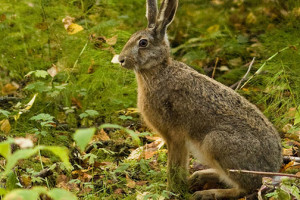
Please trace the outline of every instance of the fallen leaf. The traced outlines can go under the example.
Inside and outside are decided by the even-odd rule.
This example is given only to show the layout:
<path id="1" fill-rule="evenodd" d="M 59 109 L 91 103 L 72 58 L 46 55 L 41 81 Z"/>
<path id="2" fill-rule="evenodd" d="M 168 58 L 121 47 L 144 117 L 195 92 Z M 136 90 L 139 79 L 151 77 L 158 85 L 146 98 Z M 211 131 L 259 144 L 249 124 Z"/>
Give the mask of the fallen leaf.
<path id="1" fill-rule="evenodd" d="M 283 155 L 287 156 L 291 156 L 295 154 L 293 154 L 293 149 L 291 148 L 288 149 L 284 148 L 283 149 Z"/>
<path id="2" fill-rule="evenodd" d="M 255 24 L 257 21 L 257 19 L 255 15 L 251 12 L 247 15 L 246 19 L 246 23 L 249 24 Z"/>
<path id="3" fill-rule="evenodd" d="M 63 20 L 62 18 L 63 25 L 64 23 L 64 28 L 67 30 L 70 25 L 72 24 L 75 19 L 75 18 L 68 16 L 66 16 Z"/>
<path id="4" fill-rule="evenodd" d="M 68 34 L 71 35 L 75 34 L 83 30 L 83 27 L 77 24 L 74 23 L 70 25 L 67 30 Z"/>
<path id="5" fill-rule="evenodd" d="M 0 17 L 0 22 L 2 22 L 6 20 L 6 15 L 5 14 L 1 14 Z"/>
<path id="6" fill-rule="evenodd" d="M 229 64 L 232 66 L 237 67 L 242 65 L 242 59 L 243 58 L 239 57 L 237 58 L 236 58 L 229 60 Z"/>
<path id="7" fill-rule="evenodd" d="M 16 138 L 14 139 L 14 143 L 18 145 L 21 149 L 30 148 L 34 146 L 32 141 L 30 139 L 18 137 L 19 138 Z"/>
<path id="8" fill-rule="evenodd" d="M 158 150 L 165 144 L 162 138 L 158 138 L 157 140 L 149 144 L 147 144 L 143 146 L 138 148 L 131 152 L 131 153 L 127 159 L 130 160 L 135 160 L 143 158 L 145 159 L 149 159 L 151 158 L 158 153 Z"/>
<path id="9" fill-rule="evenodd" d="M 134 181 L 127 176 L 129 175 L 126 175 L 126 182 L 127 182 L 126 186 L 133 189 L 133 187 L 134 189 L 136 185 L 135 181 Z"/>
<path id="10" fill-rule="evenodd" d="M 22 175 L 21 177 L 20 175 L 20 181 L 25 188 L 27 188 L 31 187 L 31 177 L 26 175 Z"/>
<path id="11" fill-rule="evenodd" d="M 3 119 L 5 120 L 0 121 L 0 126 L 1 124 L 0 130 L 6 134 L 8 134 L 10 132 L 11 128 L 11 127 L 10 123 L 8 119 Z"/>
<path id="12" fill-rule="evenodd" d="M 97 136 L 98 134 L 99 138 L 101 141 L 105 141 L 110 140 L 110 138 L 106 132 L 102 129 L 100 131 L 99 130 Z"/>
<path id="13" fill-rule="evenodd" d="M 119 55 L 114 55 L 114 56 L 111 61 L 111 63 L 116 64 L 120 64 L 119 60 L 117 59 L 119 59 Z"/>
<path id="14" fill-rule="evenodd" d="M 287 169 L 294 165 L 294 161 L 292 161 L 290 162 L 284 166 L 282 170 L 279 171 L 283 172 L 287 170 L 285 169 Z"/>
<path id="15" fill-rule="evenodd" d="M 78 98 L 72 97 L 71 102 L 72 100 L 72 104 L 77 106 L 78 108 L 82 109 L 82 105 L 80 101 L 81 100 L 76 99 Z"/>
<path id="16" fill-rule="evenodd" d="M 62 21 L 66 30 L 67 30 L 68 34 L 71 35 L 75 34 L 83 30 L 83 27 L 77 24 L 76 24 L 72 22 L 76 19 L 75 18 L 68 16 L 66 16 Z"/>
<path id="17" fill-rule="evenodd" d="M 116 44 L 118 36 L 116 35 L 110 38 L 108 38 L 106 39 L 106 43 L 112 46 Z"/>
<path id="18" fill-rule="evenodd" d="M 118 189 L 114 190 L 114 194 L 120 194 L 124 193 L 124 190 L 120 188 L 116 188 Z"/>
<path id="19" fill-rule="evenodd" d="M 5 85 L 2 89 L 2 93 L 5 95 L 13 94 L 19 87 L 19 85 L 17 83 L 13 82 L 11 83 L 9 83 Z"/>
<path id="20" fill-rule="evenodd" d="M 229 68 L 226 66 L 223 66 L 219 67 L 219 69 L 222 73 L 223 72 L 229 71 Z"/>
<path id="21" fill-rule="evenodd" d="M 219 31 L 220 25 L 216 24 L 211 26 L 207 29 L 207 32 L 211 34 L 216 32 Z"/>
<path id="22" fill-rule="evenodd" d="M 59 71 L 57 66 L 54 64 L 52 64 L 52 67 L 47 70 L 47 71 L 52 78 L 56 76 Z"/>
<path id="23" fill-rule="evenodd" d="M 148 183 L 148 181 L 138 181 L 137 180 L 136 185 L 142 186 Z"/>

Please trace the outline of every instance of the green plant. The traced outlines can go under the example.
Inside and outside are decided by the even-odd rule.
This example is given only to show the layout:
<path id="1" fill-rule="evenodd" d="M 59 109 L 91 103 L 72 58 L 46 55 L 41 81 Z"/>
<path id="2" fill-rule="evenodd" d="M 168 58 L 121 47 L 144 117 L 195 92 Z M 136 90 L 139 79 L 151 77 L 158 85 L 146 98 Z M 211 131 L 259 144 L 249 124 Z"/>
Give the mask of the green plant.
<path id="1" fill-rule="evenodd" d="M 45 151 L 49 151 L 61 159 L 61 160 L 67 169 L 70 170 L 72 167 L 69 161 L 68 152 L 67 148 L 63 147 L 53 146 L 37 146 L 31 149 L 32 143 L 30 140 L 23 139 L 25 140 L 19 140 L 9 139 L 0 143 L 0 155 L 6 159 L 6 165 L 1 167 L 4 169 L 0 173 L 0 179 L 2 180 L 6 178 L 17 165 L 18 161 L 22 159 L 27 159 L 38 153 L 41 150 Z M 49 190 L 43 187 L 34 187 L 30 190 L 22 189 L 15 189 L 11 190 L 7 188 L 0 188 L 0 195 L 5 195 L 3 200 L 8 200 L 17 198 L 24 199 L 31 199 L 33 200 L 38 199 L 40 194 L 45 194 L 55 200 L 59 200 L 62 198 L 61 195 L 70 199 L 77 199 L 73 194 L 67 191 L 60 189 L 56 188 Z M 22 149 L 18 150 L 13 153 L 11 151 L 11 143 L 17 143 Z"/>

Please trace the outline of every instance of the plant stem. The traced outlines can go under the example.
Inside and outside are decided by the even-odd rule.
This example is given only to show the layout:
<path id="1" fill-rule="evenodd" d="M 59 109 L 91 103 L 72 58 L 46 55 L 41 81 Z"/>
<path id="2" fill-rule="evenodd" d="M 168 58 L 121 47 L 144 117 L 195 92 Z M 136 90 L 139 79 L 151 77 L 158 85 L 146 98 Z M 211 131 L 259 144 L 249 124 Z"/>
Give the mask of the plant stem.
<path id="1" fill-rule="evenodd" d="M 40 149 L 38 150 L 40 162 L 42 169 L 43 170 L 44 170 L 44 166 L 43 166 L 41 154 Z M 45 177 L 46 185 L 47 183 L 47 188 L 51 188 L 49 186 L 49 183 L 47 177 Z M 40 138 L 39 136 L 38 143 L 38 147 L 40 143 Z"/>

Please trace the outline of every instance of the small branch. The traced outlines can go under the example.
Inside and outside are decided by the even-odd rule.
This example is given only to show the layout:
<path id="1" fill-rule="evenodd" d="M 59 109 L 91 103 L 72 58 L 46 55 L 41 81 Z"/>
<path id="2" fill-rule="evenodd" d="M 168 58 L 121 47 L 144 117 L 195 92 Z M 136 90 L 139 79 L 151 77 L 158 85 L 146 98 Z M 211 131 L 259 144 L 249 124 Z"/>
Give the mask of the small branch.
<path id="1" fill-rule="evenodd" d="M 37 177 L 45 178 L 52 175 L 53 173 L 53 172 L 50 168 L 46 168 L 42 170 L 37 174 L 34 176 Z"/>
<path id="2" fill-rule="evenodd" d="M 210 78 L 214 78 L 215 73 L 216 69 L 219 59 L 219 58 L 218 56 L 215 62 L 214 69 L 213 67 L 212 77 Z"/>
<path id="3" fill-rule="evenodd" d="M 283 160 L 289 162 L 291 161 L 300 162 L 300 157 L 287 156 L 283 156 Z"/>
<path id="4" fill-rule="evenodd" d="M 255 58 L 254 56 L 250 64 L 249 65 L 248 69 L 246 73 L 243 77 L 238 83 L 237 88 L 236 86 L 235 91 L 239 90 L 240 88 L 241 83 L 245 80 L 246 80 L 247 77 L 252 67 L 255 60 Z"/>
<path id="5" fill-rule="evenodd" d="M 235 173 L 241 173 L 254 174 L 258 175 L 271 176 L 283 176 L 296 178 L 300 178 L 300 176 L 295 175 L 291 174 L 278 173 L 272 172 L 265 172 L 257 171 L 241 170 L 230 169 L 227 171 Z"/>

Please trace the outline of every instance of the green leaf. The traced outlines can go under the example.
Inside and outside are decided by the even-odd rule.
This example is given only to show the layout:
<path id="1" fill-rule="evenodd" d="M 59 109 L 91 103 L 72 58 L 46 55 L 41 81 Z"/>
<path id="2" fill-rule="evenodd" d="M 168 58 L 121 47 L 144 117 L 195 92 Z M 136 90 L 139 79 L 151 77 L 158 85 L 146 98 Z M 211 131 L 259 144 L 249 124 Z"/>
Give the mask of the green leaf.
<path id="1" fill-rule="evenodd" d="M 36 82 L 32 82 L 34 83 L 28 84 L 25 88 L 26 90 L 40 92 L 38 93 L 46 92 L 51 90 L 51 87 L 47 86 L 44 82 L 38 81 Z"/>
<path id="2" fill-rule="evenodd" d="M 300 106 L 299 106 L 296 111 L 295 117 L 294 124 L 295 125 L 299 123 L 300 123 Z"/>
<path id="3" fill-rule="evenodd" d="M 8 173 L 6 177 L 6 189 L 8 189 L 10 191 L 14 189 L 19 188 L 17 185 L 18 182 L 19 184 L 18 178 L 15 172 L 13 171 L 12 171 Z"/>
<path id="4" fill-rule="evenodd" d="M 5 195 L 7 193 L 6 189 L 2 188 L 0 188 L 0 195 Z"/>
<path id="5" fill-rule="evenodd" d="M 97 111 L 93 110 L 86 110 L 85 113 L 86 113 L 91 117 L 95 117 L 99 115 L 99 113 Z"/>
<path id="6" fill-rule="evenodd" d="M 34 73 L 36 77 L 47 78 L 45 77 L 49 75 L 47 71 L 43 70 L 36 70 Z"/>
<path id="7" fill-rule="evenodd" d="M 76 131 L 73 137 L 76 143 L 79 147 L 82 150 L 80 151 L 84 151 L 85 148 L 92 138 L 96 130 L 96 128 L 88 128 L 86 129 L 80 129 Z"/>
<path id="8" fill-rule="evenodd" d="M 5 196 L 3 200 L 37 200 L 39 197 L 39 193 L 35 191 L 31 190 L 19 189 L 15 190 L 14 190 L 6 195 Z"/>
<path id="9" fill-rule="evenodd" d="M 8 159 L 11 154 L 11 148 L 10 143 L 5 141 L 6 142 L 1 142 L 0 145 L 0 155 L 1 155 L 6 159 Z"/>
<path id="10" fill-rule="evenodd" d="M 138 146 L 142 143 L 141 142 L 137 134 L 133 131 L 129 129 L 123 127 L 119 125 L 111 124 L 103 124 L 99 127 L 100 129 L 107 128 L 111 128 L 120 129 L 128 133 L 132 138 Z"/>
<path id="11" fill-rule="evenodd" d="M 41 147 L 36 147 L 33 149 L 24 149 L 18 150 L 9 157 L 8 157 L 5 171 L 4 173 L 5 175 L 9 173 L 16 164 L 17 164 L 18 160 L 22 159 L 26 159 L 37 153 L 38 151 Z"/>
<path id="12" fill-rule="evenodd" d="M 1 109 L 0 110 L 0 114 L 2 114 L 6 117 L 8 117 L 11 113 L 8 111 Z"/>
<path id="13" fill-rule="evenodd" d="M 65 165 L 67 169 L 71 170 L 72 168 L 72 166 L 70 162 L 69 161 L 69 152 L 67 148 L 66 147 L 50 146 L 46 146 L 42 149 L 44 150 L 48 150 L 52 152 L 54 154 L 60 158 Z"/>
<path id="14" fill-rule="evenodd" d="M 54 117 L 48 114 L 42 113 L 41 114 L 31 117 L 30 120 L 39 121 L 48 121 L 53 122 L 52 119 L 53 121 Z"/>
<path id="15" fill-rule="evenodd" d="M 120 129 L 124 128 L 122 126 L 114 124 L 102 124 L 99 128 L 101 129 L 108 128 Z"/>
<path id="16" fill-rule="evenodd" d="M 278 198 L 281 200 L 290 200 L 291 198 L 289 194 L 290 193 L 288 193 L 285 191 L 280 189 L 278 193 Z"/>
<path id="17" fill-rule="evenodd" d="M 54 200 L 77 200 L 77 197 L 75 195 L 68 191 L 61 189 L 57 188 L 55 188 L 51 190 L 48 193 L 48 195 Z"/>
<path id="18" fill-rule="evenodd" d="M 88 114 L 84 112 L 85 113 L 82 113 L 78 116 L 82 119 L 88 117 Z"/>

